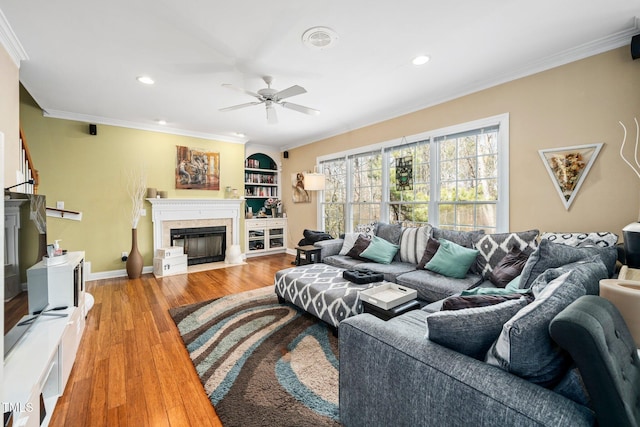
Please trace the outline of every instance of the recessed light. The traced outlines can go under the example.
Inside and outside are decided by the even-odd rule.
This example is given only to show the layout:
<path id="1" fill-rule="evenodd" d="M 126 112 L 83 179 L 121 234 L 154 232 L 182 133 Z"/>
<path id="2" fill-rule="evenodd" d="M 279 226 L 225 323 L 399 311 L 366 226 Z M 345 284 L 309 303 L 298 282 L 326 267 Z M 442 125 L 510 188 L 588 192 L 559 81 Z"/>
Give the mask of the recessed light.
<path id="1" fill-rule="evenodd" d="M 423 65 L 430 61 L 430 57 L 426 55 L 420 55 L 413 58 L 412 63 L 415 65 Z"/>
<path id="2" fill-rule="evenodd" d="M 138 76 L 137 79 L 138 82 L 148 85 L 152 85 L 155 83 L 153 79 L 151 77 L 147 76 Z"/>
<path id="3" fill-rule="evenodd" d="M 158 121 L 157 119 L 157 123 L 160 125 L 165 125 L 167 124 L 166 120 L 159 119 Z"/>
<path id="4" fill-rule="evenodd" d="M 246 136 L 244 133 L 240 132 L 234 132 L 234 135 L 238 137 L 243 138 Z"/>

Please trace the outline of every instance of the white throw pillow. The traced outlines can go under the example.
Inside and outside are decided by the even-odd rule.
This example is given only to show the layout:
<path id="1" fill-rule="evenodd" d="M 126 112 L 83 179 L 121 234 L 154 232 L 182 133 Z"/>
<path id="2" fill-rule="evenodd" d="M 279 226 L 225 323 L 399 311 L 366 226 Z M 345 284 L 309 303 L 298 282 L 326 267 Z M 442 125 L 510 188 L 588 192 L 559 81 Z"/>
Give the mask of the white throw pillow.
<path id="1" fill-rule="evenodd" d="M 353 246 L 359 235 L 359 233 L 346 233 L 344 239 L 343 245 L 339 253 L 339 255 L 346 255 Z"/>

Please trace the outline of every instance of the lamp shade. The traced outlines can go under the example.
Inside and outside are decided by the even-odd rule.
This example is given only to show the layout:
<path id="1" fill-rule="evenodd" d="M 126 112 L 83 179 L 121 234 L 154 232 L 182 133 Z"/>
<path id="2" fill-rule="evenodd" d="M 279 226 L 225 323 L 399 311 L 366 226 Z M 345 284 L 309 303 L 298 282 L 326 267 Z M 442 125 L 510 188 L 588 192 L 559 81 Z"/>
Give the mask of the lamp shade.
<path id="1" fill-rule="evenodd" d="M 319 191 L 325 189 L 325 175 L 320 173 L 304 173 L 304 189 L 308 191 Z"/>

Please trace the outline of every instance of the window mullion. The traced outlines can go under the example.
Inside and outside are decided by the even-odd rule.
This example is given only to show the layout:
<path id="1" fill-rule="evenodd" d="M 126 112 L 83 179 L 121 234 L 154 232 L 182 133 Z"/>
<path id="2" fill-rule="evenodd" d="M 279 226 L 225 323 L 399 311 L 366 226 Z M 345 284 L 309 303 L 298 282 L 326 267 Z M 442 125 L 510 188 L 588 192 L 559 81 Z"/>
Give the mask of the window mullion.
<path id="1" fill-rule="evenodd" d="M 345 211 L 345 232 L 353 232 L 352 223 L 353 225 L 353 211 L 352 207 L 353 201 L 353 167 L 352 163 L 355 159 L 352 157 L 345 157 L 346 167 L 346 175 L 345 179 L 346 183 L 346 191 L 345 198 L 346 196 L 345 204 L 346 202 Z"/>
<path id="2" fill-rule="evenodd" d="M 382 199 L 380 215 L 380 221 L 390 223 L 390 210 L 389 205 L 390 199 L 389 195 L 390 181 L 389 152 L 383 149 L 381 159 L 382 159 L 381 172 L 382 176 L 381 183 Z"/>
<path id="3" fill-rule="evenodd" d="M 430 172 L 430 195 L 431 195 L 429 203 L 429 222 L 432 224 L 439 224 L 439 213 L 440 191 L 439 192 L 440 184 L 440 163 L 439 146 L 440 142 L 438 142 L 432 137 L 430 140 L 430 159 L 431 163 Z"/>

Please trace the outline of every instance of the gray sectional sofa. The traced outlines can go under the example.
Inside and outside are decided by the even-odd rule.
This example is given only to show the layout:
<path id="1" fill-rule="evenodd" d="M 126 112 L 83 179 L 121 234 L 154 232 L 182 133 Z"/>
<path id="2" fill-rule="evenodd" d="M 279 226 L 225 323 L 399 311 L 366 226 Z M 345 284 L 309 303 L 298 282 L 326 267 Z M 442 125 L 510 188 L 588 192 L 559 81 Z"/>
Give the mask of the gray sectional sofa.
<path id="1" fill-rule="evenodd" d="M 593 425 L 606 419 L 596 408 L 581 376 L 584 370 L 602 370 L 602 366 L 588 367 L 576 366 L 572 357 L 552 340 L 548 330 L 553 320 L 575 302 L 587 295 L 598 295 L 599 281 L 614 275 L 618 253 L 608 235 L 544 235 L 541 240 L 537 230 L 515 233 L 457 233 L 430 227 L 409 230 L 401 228 L 399 234 L 386 225 L 377 231 L 392 243 L 397 236 L 398 253 L 389 264 L 358 260 L 339 252 L 344 249 L 342 239 L 319 242 L 323 263 L 346 269 L 368 269 L 383 273 L 386 280 L 416 289 L 424 307 L 384 321 L 370 314 L 357 315 L 342 321 L 339 326 L 340 354 L 340 417 L 345 426 L 479 425 L 483 426 L 526 425 Z M 423 235 L 455 241 L 459 245 L 478 250 L 477 261 L 462 278 L 451 278 L 423 269 L 417 269 L 420 253 L 426 246 Z M 496 286 L 488 278 L 499 269 L 500 262 L 515 247 L 527 253 L 526 263 L 516 280 L 508 286 L 522 295 L 490 305 L 456 310 L 439 311 L 443 304 L 458 303 L 466 298 L 459 293 L 493 293 Z M 623 375 L 632 376 L 630 402 L 631 425 L 640 420 L 640 362 L 633 343 L 623 332 L 625 340 L 617 352 L 602 349 L 616 363 L 625 365 Z M 613 330 L 593 325 L 596 331 L 604 332 L 607 345 L 620 338 L 620 326 Z M 614 373 L 614 382 L 622 381 L 619 373 Z M 563 238 L 570 238 L 576 241 L 557 242 Z"/>

